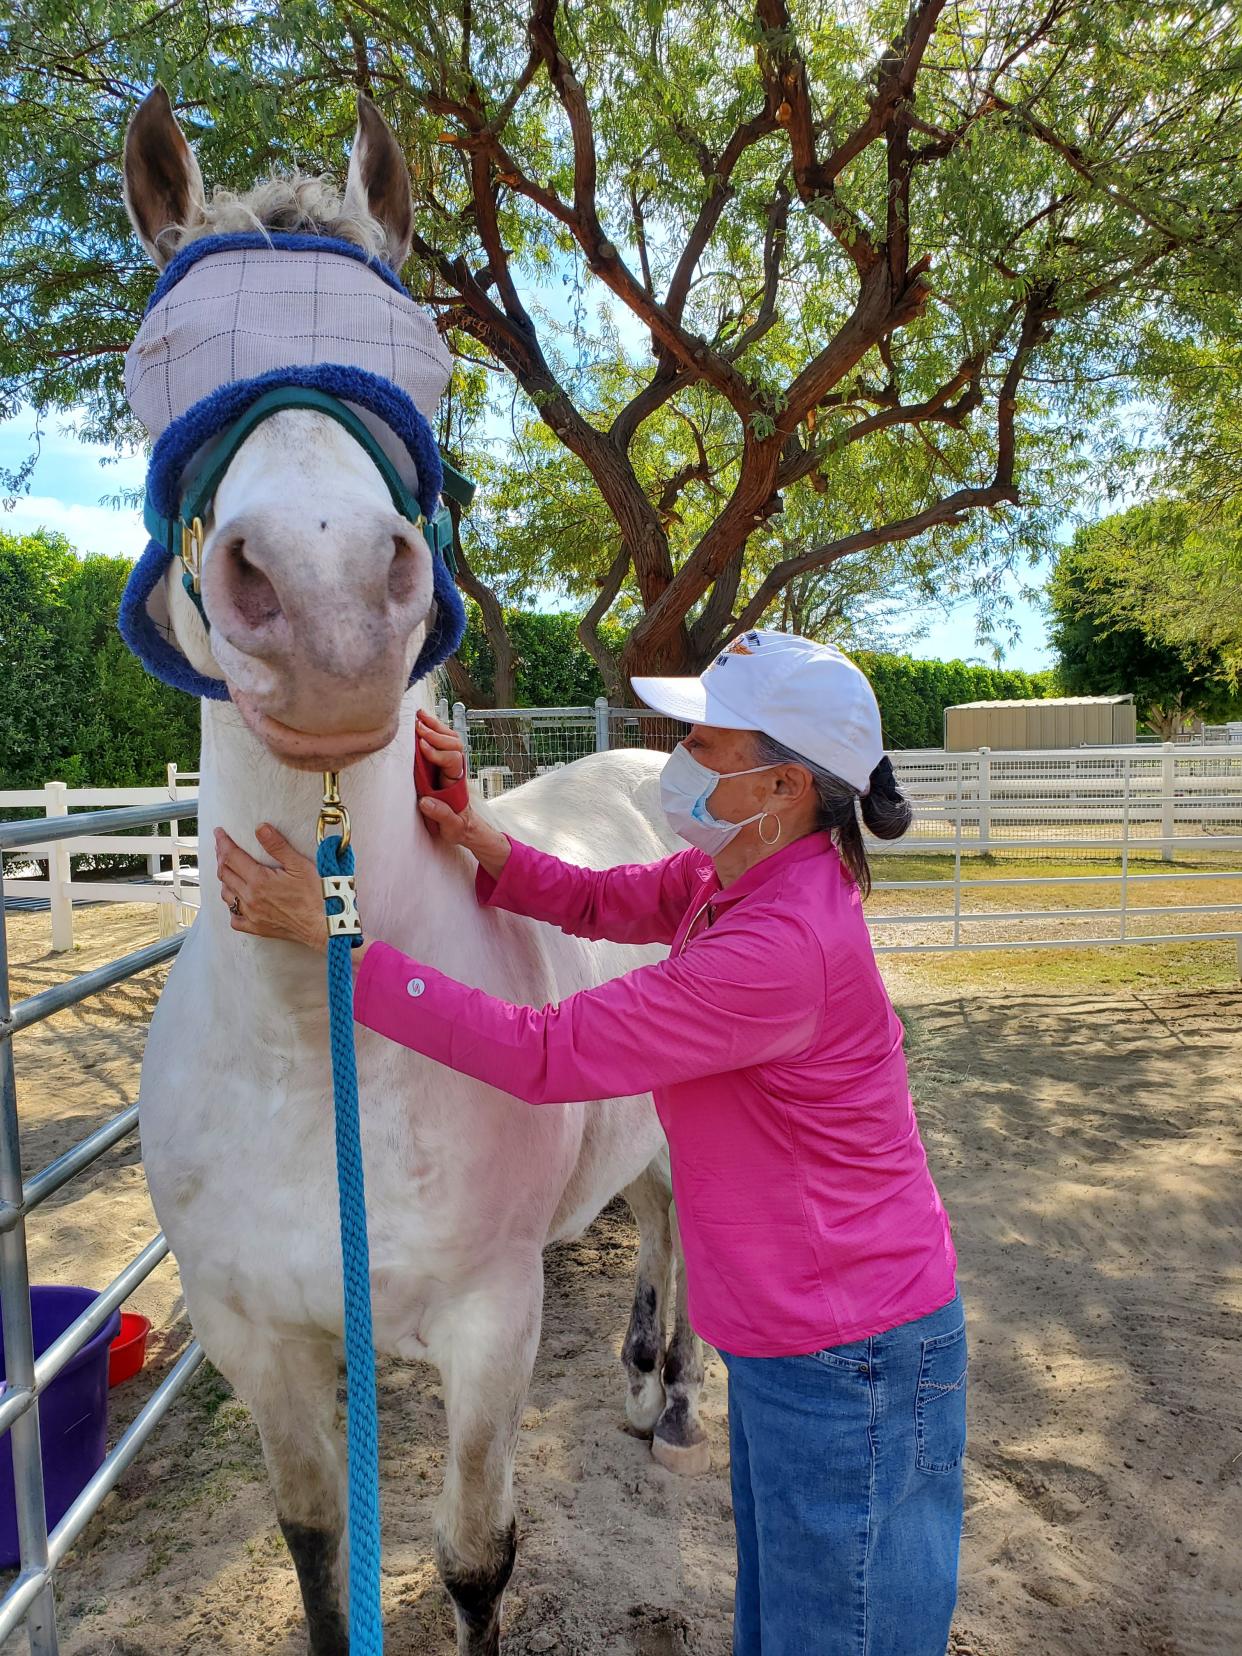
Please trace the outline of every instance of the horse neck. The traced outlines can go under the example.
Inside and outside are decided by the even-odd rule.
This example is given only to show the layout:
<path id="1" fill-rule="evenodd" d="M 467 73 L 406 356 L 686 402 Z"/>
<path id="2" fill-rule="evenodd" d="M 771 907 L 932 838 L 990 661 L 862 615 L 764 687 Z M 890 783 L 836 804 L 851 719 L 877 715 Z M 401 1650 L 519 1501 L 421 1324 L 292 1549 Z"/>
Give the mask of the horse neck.
<path id="1" fill-rule="evenodd" d="M 419 688 L 404 697 L 398 733 L 387 748 L 340 773 L 340 794 L 350 816 L 361 912 L 366 935 L 396 940 L 410 952 L 469 925 L 476 908 L 470 889 L 472 871 L 465 856 L 439 844 L 424 828 L 418 812 L 413 773 L 416 709 L 430 704 L 429 693 Z M 322 788 L 321 773 L 298 772 L 279 765 L 252 734 L 230 703 L 204 703 L 198 820 L 202 866 L 202 910 L 195 926 L 203 926 L 213 945 L 226 950 L 231 967 L 250 964 L 265 974 L 268 968 L 278 989 L 312 976 L 318 986 L 323 965 L 308 951 L 280 950 L 280 959 L 264 949 L 239 951 L 215 887 L 213 832 L 219 826 L 252 855 L 264 857 L 253 834 L 261 822 L 272 823 L 298 850 L 313 858 Z"/>

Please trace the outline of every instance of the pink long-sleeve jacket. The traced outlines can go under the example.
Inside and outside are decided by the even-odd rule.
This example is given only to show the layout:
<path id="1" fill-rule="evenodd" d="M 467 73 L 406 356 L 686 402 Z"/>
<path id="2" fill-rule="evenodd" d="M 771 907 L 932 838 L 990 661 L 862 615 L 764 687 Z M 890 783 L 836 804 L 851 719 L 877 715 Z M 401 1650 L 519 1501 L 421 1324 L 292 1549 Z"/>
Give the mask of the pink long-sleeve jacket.
<path id="1" fill-rule="evenodd" d="M 515 843 L 499 882 L 479 873 L 479 902 L 535 917 L 579 936 L 672 946 L 668 958 L 542 1009 L 515 1006 L 468 987 L 380 943 L 369 949 L 355 984 L 355 1015 L 361 1023 L 406 1046 L 534 1104 L 590 1100 L 652 1091 L 669 1143 L 693 1326 L 709 1344 L 744 1357 L 804 1354 L 890 1329 L 941 1307 L 954 1296 L 956 1262 L 947 1219 L 930 1174 L 911 1103 L 899 1024 L 879 975 L 858 893 L 827 833 L 794 842 L 722 890 L 710 857 L 692 849 L 653 865 L 591 872 Z"/>

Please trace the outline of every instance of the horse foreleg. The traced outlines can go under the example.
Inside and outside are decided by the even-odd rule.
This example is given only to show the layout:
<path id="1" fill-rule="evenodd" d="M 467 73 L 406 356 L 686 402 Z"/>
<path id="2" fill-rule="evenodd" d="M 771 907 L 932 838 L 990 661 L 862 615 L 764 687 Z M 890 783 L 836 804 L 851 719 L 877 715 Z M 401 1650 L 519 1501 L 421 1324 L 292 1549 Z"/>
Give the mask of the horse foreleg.
<path id="1" fill-rule="evenodd" d="M 633 1430 L 650 1437 L 665 1408 L 665 1392 L 661 1374 L 665 1353 L 665 1321 L 672 1266 L 672 1243 L 669 1184 L 662 1170 L 654 1163 L 622 1193 L 634 1215 L 640 1235 L 633 1304 L 621 1356 L 628 1380 L 626 1415 Z"/>
<path id="2" fill-rule="evenodd" d="M 310 1656 L 349 1656 L 343 1547 L 346 1477 L 344 1426 L 337 1401 L 338 1349 L 330 1340 L 281 1340 L 222 1309 L 194 1306 L 194 1325 L 207 1351 L 250 1408 L 256 1422 L 274 1495 L 278 1519 L 296 1570 L 308 1625 Z"/>
<path id="3" fill-rule="evenodd" d="M 689 1322 L 684 1261 L 675 1209 L 669 1205 L 676 1293 L 673 1332 L 664 1361 L 662 1376 L 666 1404 L 656 1425 L 652 1446 L 654 1458 L 668 1469 L 688 1476 L 710 1470 L 710 1448 L 698 1416 L 704 1375 L 703 1344 Z"/>
<path id="4" fill-rule="evenodd" d="M 495 1656 L 499 1649 L 502 1600 L 517 1555 L 513 1471 L 518 1431 L 539 1341 L 543 1283 L 541 1258 L 537 1255 L 458 1304 L 435 1352 L 443 1381 L 449 1444 L 444 1487 L 436 1518 L 436 1550 L 440 1574 L 456 1608 L 458 1656 Z"/>

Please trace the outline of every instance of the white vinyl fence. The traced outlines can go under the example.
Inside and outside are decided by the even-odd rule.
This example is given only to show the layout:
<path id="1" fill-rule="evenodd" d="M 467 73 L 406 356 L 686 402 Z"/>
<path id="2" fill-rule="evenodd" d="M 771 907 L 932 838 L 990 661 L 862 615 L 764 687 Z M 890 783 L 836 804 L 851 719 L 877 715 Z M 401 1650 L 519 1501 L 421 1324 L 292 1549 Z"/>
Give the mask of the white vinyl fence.
<path id="1" fill-rule="evenodd" d="M 880 952 L 1096 946 L 1117 943 L 1235 941 L 1242 971 L 1242 742 L 1198 743 L 1022 752 L 897 751 L 891 756 L 899 781 L 916 809 L 911 831 L 897 842 L 867 841 L 872 856 L 933 859 L 920 878 L 877 878 L 869 918 Z M 469 711 L 458 703 L 451 720 L 467 742 L 472 776 L 485 799 L 591 752 L 624 745 L 671 751 L 686 727 L 649 711 L 611 708 L 603 700 L 589 707 Z"/>
<path id="2" fill-rule="evenodd" d="M 6 892 L 12 907 L 46 900 L 50 910 L 53 952 L 66 952 L 74 948 L 73 904 L 115 902 L 152 904 L 158 909 L 160 937 L 169 937 L 191 922 L 198 905 L 197 840 L 175 819 L 164 833 L 158 823 L 136 834 L 83 833 L 25 846 L 8 857 Z M 199 775 L 169 764 L 164 787 L 134 788 L 75 788 L 54 780 L 39 789 L 0 790 L 0 809 L 35 810 L 58 826 L 76 810 L 157 805 L 194 797 Z M 74 859 L 101 854 L 139 856 L 146 860 L 146 877 L 106 879 L 75 877 Z M 38 863 L 45 864 L 44 872 L 33 872 Z"/>
<path id="3" fill-rule="evenodd" d="M 916 808 L 912 830 L 898 842 L 869 842 L 872 855 L 932 859 L 905 878 L 877 878 L 869 916 L 880 952 L 1242 939 L 1242 742 L 1018 752 L 897 751 L 891 756 L 900 781 Z M 8 881 L 9 896 L 49 898 L 55 949 L 71 948 L 74 902 L 148 902 L 158 905 L 161 937 L 190 924 L 198 905 L 196 840 L 175 820 L 167 834 L 94 836 L 33 846 L 23 854 L 47 861 L 44 875 Z M 686 727 L 646 710 L 612 708 L 602 700 L 591 706 L 548 709 L 470 710 L 440 705 L 466 742 L 472 778 L 485 799 L 592 752 L 625 746 L 671 751 Z M 37 804 L 47 817 L 63 819 L 75 806 L 152 804 L 185 799 L 198 777 L 171 766 L 163 790 L 75 790 L 55 782 L 40 790 L 0 795 L 0 806 Z M 73 878 L 75 854 L 119 849 L 148 857 L 148 877 L 135 881 Z"/>

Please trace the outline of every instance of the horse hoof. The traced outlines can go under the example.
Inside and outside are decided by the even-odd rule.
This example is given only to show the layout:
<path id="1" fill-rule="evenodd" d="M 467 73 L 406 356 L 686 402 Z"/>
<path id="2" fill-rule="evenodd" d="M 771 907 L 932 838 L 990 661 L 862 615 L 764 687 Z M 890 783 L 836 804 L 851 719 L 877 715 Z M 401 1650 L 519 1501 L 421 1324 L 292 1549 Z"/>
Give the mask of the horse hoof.
<path id="1" fill-rule="evenodd" d="M 711 1468 L 711 1458 L 710 1447 L 706 1437 L 688 1444 L 676 1444 L 656 1434 L 652 1443 L 652 1454 L 655 1461 L 666 1469 L 681 1476 L 697 1476 L 707 1473 Z"/>
<path id="2" fill-rule="evenodd" d="M 638 1436 L 650 1438 L 665 1409 L 666 1403 L 664 1388 L 658 1379 L 648 1377 L 637 1391 L 631 1389 L 626 1400 L 626 1416 L 630 1429 Z"/>

